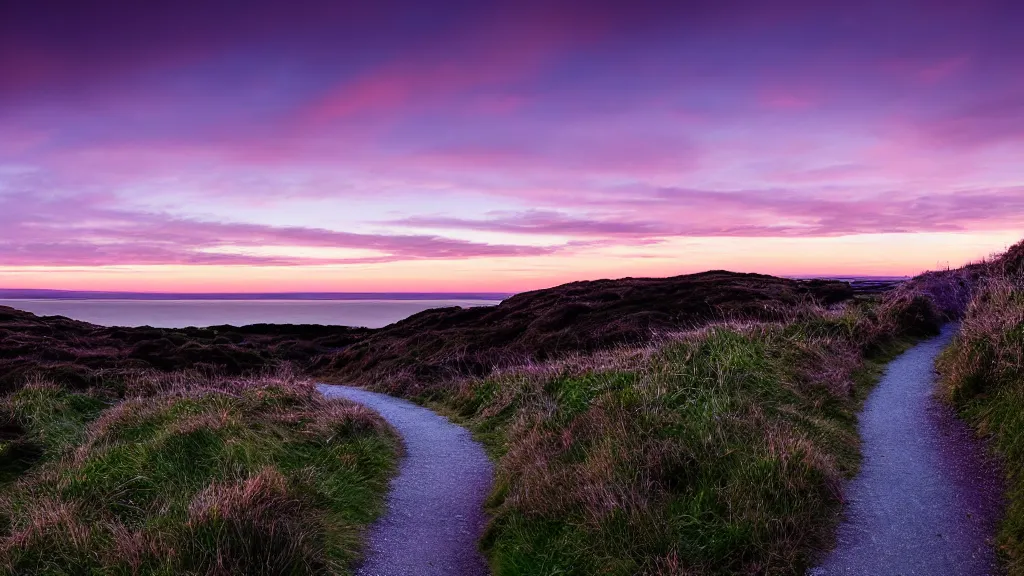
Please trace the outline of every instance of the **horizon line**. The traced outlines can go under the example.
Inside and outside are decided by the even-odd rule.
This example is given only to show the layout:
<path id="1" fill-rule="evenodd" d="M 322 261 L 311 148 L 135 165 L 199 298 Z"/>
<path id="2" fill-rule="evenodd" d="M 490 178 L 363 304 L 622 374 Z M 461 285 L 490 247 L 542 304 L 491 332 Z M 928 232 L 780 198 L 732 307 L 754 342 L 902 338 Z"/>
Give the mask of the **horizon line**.
<path id="1" fill-rule="evenodd" d="M 167 300 L 175 299 L 190 300 L 249 300 L 272 299 L 323 300 L 369 300 L 384 297 L 397 300 L 439 299 L 501 300 L 515 294 L 511 292 L 338 292 L 303 291 L 291 292 L 153 292 L 131 291 L 103 291 L 48 289 L 8 289 L 0 288 L 0 300 L 59 299 L 67 300 L 108 299 Z"/>
<path id="2" fill-rule="evenodd" d="M 521 292 L 504 291 L 500 292 L 478 291 L 463 292 L 455 291 L 427 291 L 421 292 L 399 291 L 299 291 L 273 292 L 160 292 L 138 291 L 106 291 L 30 288 L 0 288 L 0 300 L 61 299 L 67 300 L 108 299 L 169 300 L 174 299 L 197 300 L 249 300 L 272 299 L 321 300 L 366 300 L 384 297 L 400 300 L 437 299 L 501 300 Z M 814 275 L 780 276 L 797 280 L 883 281 L 906 280 L 912 276 L 872 275 L 843 275 Z"/>

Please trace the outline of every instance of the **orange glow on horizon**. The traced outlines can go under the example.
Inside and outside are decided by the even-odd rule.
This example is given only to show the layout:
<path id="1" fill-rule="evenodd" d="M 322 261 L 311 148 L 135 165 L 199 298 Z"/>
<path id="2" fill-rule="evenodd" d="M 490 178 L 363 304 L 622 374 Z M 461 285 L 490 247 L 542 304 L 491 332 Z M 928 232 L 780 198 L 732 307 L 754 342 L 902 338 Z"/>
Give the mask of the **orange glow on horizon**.
<path id="1" fill-rule="evenodd" d="M 418 260 L 390 263 L 319 266 L 176 266 L 42 267 L 0 268 L 0 288 L 148 292 L 517 292 L 553 286 L 571 281 L 632 276 L 662 277 L 718 269 L 786 276 L 843 276 L 848 275 L 909 276 L 931 269 L 954 267 L 1001 252 L 1021 238 L 1022 231 L 983 233 L 884 234 L 822 238 L 677 238 L 652 246 L 622 246 L 585 249 L 577 253 L 527 257 L 480 258 L 457 260 Z"/>

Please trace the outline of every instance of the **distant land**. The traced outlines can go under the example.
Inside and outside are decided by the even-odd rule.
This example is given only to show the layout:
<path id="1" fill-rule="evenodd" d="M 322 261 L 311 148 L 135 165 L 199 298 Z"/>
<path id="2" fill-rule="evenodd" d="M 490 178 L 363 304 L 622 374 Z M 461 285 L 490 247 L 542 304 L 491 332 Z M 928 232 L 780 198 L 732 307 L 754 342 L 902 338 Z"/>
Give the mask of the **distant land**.
<path id="1" fill-rule="evenodd" d="M 388 300 L 393 301 L 414 300 L 503 300 L 513 293 L 414 292 L 299 292 L 277 293 L 159 293 L 137 292 L 81 291 L 37 289 L 0 289 L 0 299 L 15 300 L 21 299 L 28 300 L 341 300 L 345 301 L 364 300 Z"/>
<path id="2" fill-rule="evenodd" d="M 52 289 L 0 289 L 0 300 L 209 300 L 308 300 L 312 301 L 325 300 L 348 301 L 375 300 L 405 301 L 416 300 L 503 300 L 516 294 L 512 292 L 292 292 L 258 293 L 176 293 L 56 290 Z M 837 280 L 851 283 L 855 289 L 868 290 L 875 286 L 888 286 L 908 279 L 910 277 L 882 276 L 841 276 L 823 275 L 793 277 L 801 280 L 816 279 Z"/>

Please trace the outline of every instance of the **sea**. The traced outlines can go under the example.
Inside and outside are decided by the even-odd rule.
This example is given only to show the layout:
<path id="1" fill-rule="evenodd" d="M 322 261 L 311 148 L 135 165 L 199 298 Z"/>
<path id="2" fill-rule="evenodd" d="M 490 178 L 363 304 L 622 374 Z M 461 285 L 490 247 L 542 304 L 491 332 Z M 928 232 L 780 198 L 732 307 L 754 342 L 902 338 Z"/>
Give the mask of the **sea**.
<path id="1" fill-rule="evenodd" d="M 385 326 L 427 309 L 456 306 L 467 307 L 496 305 L 512 294 L 502 293 L 290 293 L 244 294 L 171 294 L 0 289 L 0 306 L 7 306 L 46 316 L 62 316 L 103 326 L 148 326 L 164 328 L 202 327 L 228 324 L 237 326 L 262 323 L 285 324 L 313 324 L 376 328 Z M 861 276 L 819 277 L 848 281 L 858 292 L 869 293 L 885 291 L 905 279 L 900 277 Z"/>
<path id="2" fill-rule="evenodd" d="M 94 294 L 71 293 L 61 294 L 18 293 L 13 296 L 0 292 L 0 306 L 6 306 L 45 316 L 62 316 L 103 326 L 179 328 L 266 323 L 283 324 L 314 324 L 377 328 L 385 326 L 427 309 L 456 306 L 467 307 L 497 305 L 507 294 L 346 294 L 336 295 L 315 294 L 233 295 L 128 295 L 112 293 Z"/>

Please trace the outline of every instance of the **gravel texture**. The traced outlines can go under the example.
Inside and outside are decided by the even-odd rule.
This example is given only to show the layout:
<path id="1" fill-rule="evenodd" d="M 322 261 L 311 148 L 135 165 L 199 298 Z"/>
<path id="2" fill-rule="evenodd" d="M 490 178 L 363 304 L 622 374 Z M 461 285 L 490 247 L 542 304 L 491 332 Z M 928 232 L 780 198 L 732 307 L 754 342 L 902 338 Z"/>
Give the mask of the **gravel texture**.
<path id="1" fill-rule="evenodd" d="M 397 475 L 392 482 L 385 515 L 370 529 L 366 560 L 356 573 L 362 576 L 426 576 L 437 575 L 480 576 L 490 573 L 477 545 L 486 524 L 483 504 L 490 491 L 493 478 L 493 466 L 481 445 L 474 440 L 468 431 L 434 412 L 405 400 L 346 386 L 320 385 L 320 389 L 327 397 L 343 397 L 375 410 L 396 429 L 403 439 L 406 450 Z"/>
<path id="2" fill-rule="evenodd" d="M 860 474 L 849 483 L 845 491 L 847 516 L 839 528 L 837 546 L 811 574 L 817 576 L 846 574 L 869 575 L 915 575 L 970 576 L 1000 573 L 991 541 L 1002 505 L 999 467 L 984 457 L 984 450 L 971 431 L 932 395 L 936 387 L 934 360 L 955 334 L 955 326 L 949 324 L 938 337 L 914 347 L 891 363 L 884 377 L 868 399 L 858 422 L 864 457 Z"/>

